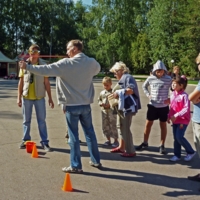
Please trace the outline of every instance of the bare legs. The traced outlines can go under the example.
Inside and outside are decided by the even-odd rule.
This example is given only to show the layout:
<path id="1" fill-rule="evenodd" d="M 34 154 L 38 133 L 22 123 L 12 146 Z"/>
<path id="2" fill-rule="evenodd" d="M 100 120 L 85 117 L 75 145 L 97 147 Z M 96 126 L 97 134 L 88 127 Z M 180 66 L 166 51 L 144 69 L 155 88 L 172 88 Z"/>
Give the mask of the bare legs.
<path id="1" fill-rule="evenodd" d="M 167 133 L 167 126 L 166 122 L 160 122 L 161 136 L 161 145 L 165 146 L 164 145 Z"/>
<path id="2" fill-rule="evenodd" d="M 146 123 L 144 131 L 144 142 L 147 143 L 148 143 L 149 136 L 151 131 L 151 127 L 152 127 L 154 121 L 152 121 L 146 120 Z"/>
<path id="3" fill-rule="evenodd" d="M 154 121 L 152 121 L 146 120 L 146 123 L 144 131 L 144 143 L 148 143 L 149 136 L 151 131 L 151 127 L 152 127 Z M 161 122 L 160 120 L 161 139 L 161 142 L 160 140 L 161 145 L 165 146 L 164 145 L 166 139 L 167 131 L 167 126 L 166 122 Z"/>
<path id="4" fill-rule="evenodd" d="M 125 144 L 123 139 L 121 138 L 119 142 L 119 146 L 118 147 L 121 151 L 125 151 Z"/>

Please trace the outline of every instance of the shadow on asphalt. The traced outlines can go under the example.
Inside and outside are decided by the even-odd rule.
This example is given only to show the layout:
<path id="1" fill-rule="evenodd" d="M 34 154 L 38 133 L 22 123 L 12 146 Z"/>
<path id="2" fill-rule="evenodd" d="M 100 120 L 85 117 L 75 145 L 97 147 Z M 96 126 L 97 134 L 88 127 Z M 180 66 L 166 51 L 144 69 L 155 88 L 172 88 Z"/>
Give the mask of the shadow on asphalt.
<path id="1" fill-rule="evenodd" d="M 174 155 L 170 154 L 171 155 L 164 154 L 166 155 L 160 154 L 158 152 L 158 147 L 150 147 L 149 146 L 148 151 L 136 151 L 137 156 L 135 157 L 123 157 L 118 153 L 110 153 L 110 148 L 103 146 L 103 144 L 98 144 L 100 153 L 101 160 L 119 161 L 128 162 L 149 162 L 161 165 L 172 165 L 179 164 L 187 166 L 192 169 L 199 169 L 199 163 L 197 162 L 193 162 L 198 157 L 197 155 L 189 162 L 184 161 L 183 157 L 185 156 L 185 152 L 183 150 L 182 155 L 182 160 L 181 160 L 177 162 L 170 162 L 169 159 L 170 158 Z M 66 149 L 56 148 L 52 148 L 53 151 L 70 154 L 70 148 L 69 145 Z M 87 151 L 82 151 L 81 149 L 81 156 L 84 157 L 90 157 L 89 152 Z M 173 149 L 167 148 L 166 147 L 167 152 L 172 153 L 173 153 Z M 107 152 L 103 152 L 101 151 L 101 147 L 103 147 L 109 151 Z M 85 142 L 81 142 L 80 145 L 87 146 Z"/>
<path id="2" fill-rule="evenodd" d="M 51 146 L 52 151 L 61 152 L 62 153 L 66 153 L 70 154 L 70 150 L 68 149 L 54 148 L 55 147 L 52 148 Z"/>
<path id="3" fill-rule="evenodd" d="M 22 120 L 22 114 L 17 114 L 19 113 L 16 114 L 15 112 L 11 111 L 1 111 L 0 114 L 0 118 L 5 119 L 11 119 Z M 16 105 L 17 107 L 17 104 Z"/>
<path id="4" fill-rule="evenodd" d="M 75 190 L 74 187 L 72 192 L 87 193 L 90 193 L 88 192 L 84 191 L 76 189 Z"/>
<path id="5" fill-rule="evenodd" d="M 174 197 L 192 195 L 200 195 L 200 188 L 197 193 L 197 191 L 179 191 L 167 192 L 164 194 L 162 195 L 167 196 Z"/>
<path id="6" fill-rule="evenodd" d="M 103 178 L 119 180 L 133 181 L 152 185 L 168 187 L 168 188 L 172 188 L 180 190 L 185 190 L 183 191 L 178 191 L 168 192 L 162 195 L 167 196 L 176 197 L 185 195 L 199 195 L 200 193 L 196 185 L 194 184 L 189 184 L 193 181 L 190 181 L 186 178 L 178 178 L 164 175 L 160 174 L 147 173 L 143 172 L 139 172 L 130 170 L 115 169 L 113 168 L 103 167 L 100 169 L 96 169 L 101 171 L 102 172 L 115 172 L 120 174 L 121 175 L 106 174 L 90 172 L 84 172 L 83 176 L 84 175 L 89 176 L 93 176 Z"/>

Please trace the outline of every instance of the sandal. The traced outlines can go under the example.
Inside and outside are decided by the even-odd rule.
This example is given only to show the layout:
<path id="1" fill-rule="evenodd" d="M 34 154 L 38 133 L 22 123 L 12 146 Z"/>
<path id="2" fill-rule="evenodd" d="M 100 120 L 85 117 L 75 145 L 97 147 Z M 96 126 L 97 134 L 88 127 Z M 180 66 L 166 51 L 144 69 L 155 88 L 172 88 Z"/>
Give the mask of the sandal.
<path id="1" fill-rule="evenodd" d="M 111 149 L 111 151 L 109 152 L 114 153 L 124 153 L 124 151 L 123 151 L 118 147 L 116 148 Z"/>
<path id="2" fill-rule="evenodd" d="M 136 153 L 129 153 L 131 154 L 127 153 L 122 153 L 121 156 L 124 157 L 135 157 L 136 155 Z"/>

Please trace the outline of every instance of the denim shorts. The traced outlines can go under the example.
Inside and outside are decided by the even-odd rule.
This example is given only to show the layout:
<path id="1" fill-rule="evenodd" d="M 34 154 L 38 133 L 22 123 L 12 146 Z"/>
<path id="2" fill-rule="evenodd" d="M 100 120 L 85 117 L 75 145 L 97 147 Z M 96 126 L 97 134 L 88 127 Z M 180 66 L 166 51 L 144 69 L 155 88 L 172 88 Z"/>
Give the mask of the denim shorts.
<path id="1" fill-rule="evenodd" d="M 168 106 L 159 108 L 157 108 L 149 104 L 147 105 L 148 109 L 147 111 L 147 115 L 146 119 L 150 121 L 153 121 L 158 119 L 162 122 L 166 122 L 168 118 L 169 108 Z"/>

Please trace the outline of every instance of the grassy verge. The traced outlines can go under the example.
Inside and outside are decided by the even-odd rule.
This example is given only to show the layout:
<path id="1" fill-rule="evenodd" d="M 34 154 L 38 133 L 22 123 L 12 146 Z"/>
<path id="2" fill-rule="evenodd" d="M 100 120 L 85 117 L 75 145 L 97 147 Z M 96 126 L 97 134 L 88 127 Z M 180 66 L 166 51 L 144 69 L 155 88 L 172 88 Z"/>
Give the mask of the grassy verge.
<path id="1" fill-rule="evenodd" d="M 94 77 L 96 78 L 104 78 L 106 76 L 113 78 L 114 78 L 114 76 L 111 72 L 110 74 L 105 75 L 107 74 L 99 74 Z"/>
<path id="2" fill-rule="evenodd" d="M 108 76 L 112 78 L 114 78 L 114 75 L 111 73 L 106 75 L 104 74 L 99 74 L 94 77 L 97 78 L 102 78 L 106 76 Z M 197 85 L 198 81 L 199 80 L 188 80 L 188 84 L 193 84 Z M 145 78 L 135 77 L 135 79 L 140 81 L 144 81 L 147 79 Z"/>
<path id="3" fill-rule="evenodd" d="M 198 84 L 198 80 L 188 80 L 188 84 L 192 84 L 197 85 Z M 147 79 L 145 78 L 140 78 L 136 77 L 135 79 L 137 80 L 144 81 Z"/>
<path id="4" fill-rule="evenodd" d="M 188 84 L 193 84 L 197 85 L 198 84 L 198 80 L 188 80 Z"/>

